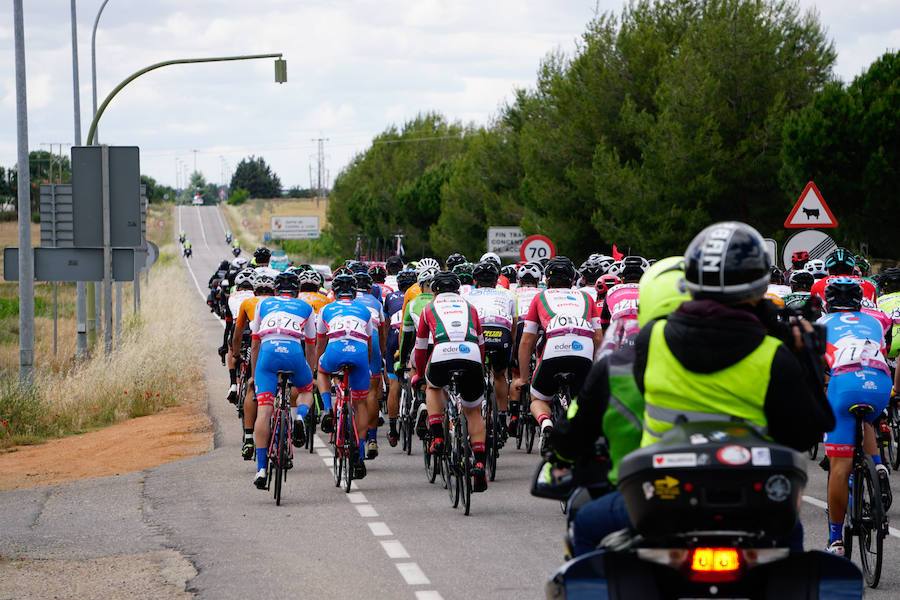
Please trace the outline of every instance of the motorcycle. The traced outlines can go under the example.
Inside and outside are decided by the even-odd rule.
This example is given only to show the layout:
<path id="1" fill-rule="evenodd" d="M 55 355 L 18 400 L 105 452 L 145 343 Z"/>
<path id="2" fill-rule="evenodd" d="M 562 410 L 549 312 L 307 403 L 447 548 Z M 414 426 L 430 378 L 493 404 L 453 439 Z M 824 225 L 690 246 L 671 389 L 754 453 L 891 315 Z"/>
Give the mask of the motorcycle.
<path id="1" fill-rule="evenodd" d="M 183 244 L 184 243 L 186 239 L 186 235 L 182 233 L 182 234 L 179 235 L 179 243 Z"/>
<path id="2" fill-rule="evenodd" d="M 233 256 L 238 257 L 241 253 L 241 249 L 238 247 L 234 247 L 233 249 L 232 247 L 232 252 Z"/>
<path id="3" fill-rule="evenodd" d="M 800 501 L 807 481 L 806 462 L 799 453 L 766 440 L 748 425 L 729 422 L 698 422 L 677 424 L 658 443 L 626 455 L 619 467 L 619 488 L 633 527 L 607 535 L 596 551 L 569 560 L 555 572 L 545 586 L 546 599 L 576 599 L 760 598 L 863 598 L 863 573 L 850 560 L 819 551 L 791 552 L 788 541 L 798 522 Z M 571 502 L 574 487 L 562 477 L 551 477 L 546 464 L 540 466 L 531 489 L 534 496 Z"/>
<path id="4" fill-rule="evenodd" d="M 183 251 L 183 256 L 186 258 L 191 258 L 192 256 L 192 249 L 190 248 L 184 248 Z"/>
<path id="5" fill-rule="evenodd" d="M 227 244 L 231 244 L 233 241 L 233 237 L 231 233 L 232 232 L 227 232 L 225 237 L 226 241 Z"/>

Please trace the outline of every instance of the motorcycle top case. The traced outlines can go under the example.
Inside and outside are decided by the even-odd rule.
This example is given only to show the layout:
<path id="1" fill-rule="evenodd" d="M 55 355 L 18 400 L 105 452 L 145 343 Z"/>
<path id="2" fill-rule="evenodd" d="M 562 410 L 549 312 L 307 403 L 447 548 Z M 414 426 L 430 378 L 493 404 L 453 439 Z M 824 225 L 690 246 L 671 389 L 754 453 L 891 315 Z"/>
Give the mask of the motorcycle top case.
<path id="1" fill-rule="evenodd" d="M 658 537 L 694 531 L 742 531 L 764 534 L 768 537 L 787 536 L 799 518 L 799 504 L 807 479 L 805 462 L 799 453 L 765 439 L 749 426 L 740 423 L 720 422 L 692 422 L 675 426 L 656 444 L 635 451 L 623 459 L 619 471 L 619 486 L 634 528 L 645 537 Z"/>

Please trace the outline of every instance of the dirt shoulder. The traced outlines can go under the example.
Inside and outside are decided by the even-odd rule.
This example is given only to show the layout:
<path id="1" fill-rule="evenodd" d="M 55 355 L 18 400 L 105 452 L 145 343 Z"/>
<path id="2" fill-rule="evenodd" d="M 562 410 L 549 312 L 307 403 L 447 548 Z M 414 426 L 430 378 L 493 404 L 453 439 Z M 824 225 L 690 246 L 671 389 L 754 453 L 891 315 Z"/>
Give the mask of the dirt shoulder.
<path id="1" fill-rule="evenodd" d="M 18 446 L 0 453 L 0 491 L 58 484 L 80 479 L 104 477 L 152 468 L 161 464 L 205 453 L 213 448 L 213 426 L 202 402 L 193 402 L 165 410 L 153 415 L 132 419 L 92 432 L 63 438 L 32 446 Z"/>

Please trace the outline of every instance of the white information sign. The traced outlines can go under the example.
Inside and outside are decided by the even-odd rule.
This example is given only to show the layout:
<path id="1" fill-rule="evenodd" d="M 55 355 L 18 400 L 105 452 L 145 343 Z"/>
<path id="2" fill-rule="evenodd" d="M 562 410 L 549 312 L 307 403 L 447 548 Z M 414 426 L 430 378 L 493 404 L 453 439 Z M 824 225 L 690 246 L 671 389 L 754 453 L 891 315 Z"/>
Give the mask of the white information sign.
<path id="1" fill-rule="evenodd" d="M 489 227 L 487 238 L 487 251 L 497 253 L 500 257 L 509 258 L 515 258 L 519 256 L 519 249 L 525 237 L 521 228 L 517 227 Z"/>
<path id="2" fill-rule="evenodd" d="M 319 216 L 273 216 L 271 219 L 271 235 L 272 239 L 318 239 L 320 235 L 319 222 Z"/>

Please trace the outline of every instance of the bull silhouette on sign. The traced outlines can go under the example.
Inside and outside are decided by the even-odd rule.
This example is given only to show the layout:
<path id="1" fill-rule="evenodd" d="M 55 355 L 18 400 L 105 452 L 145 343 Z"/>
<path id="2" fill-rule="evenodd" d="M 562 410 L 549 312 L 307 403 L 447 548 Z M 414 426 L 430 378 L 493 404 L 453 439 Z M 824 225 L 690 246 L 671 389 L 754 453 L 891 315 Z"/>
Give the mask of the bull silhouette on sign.
<path id="1" fill-rule="evenodd" d="M 802 210 L 808 220 L 811 220 L 813 216 L 818 220 L 820 217 L 820 209 L 816 208 L 817 209 L 812 209 L 802 208 Z"/>

